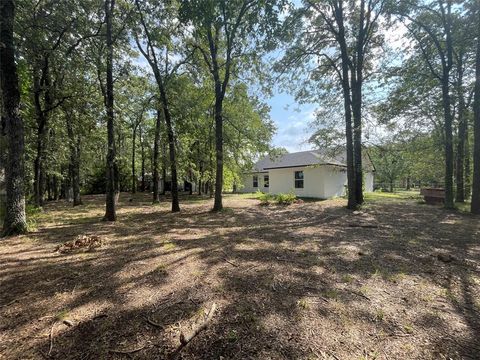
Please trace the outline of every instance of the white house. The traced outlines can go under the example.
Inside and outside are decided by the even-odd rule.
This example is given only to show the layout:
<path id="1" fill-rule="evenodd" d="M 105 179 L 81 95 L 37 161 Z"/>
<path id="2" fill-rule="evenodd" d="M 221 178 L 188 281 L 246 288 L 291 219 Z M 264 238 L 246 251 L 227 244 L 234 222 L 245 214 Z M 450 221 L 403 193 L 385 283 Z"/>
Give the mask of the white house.
<path id="1" fill-rule="evenodd" d="M 282 155 L 273 159 L 266 157 L 257 162 L 251 172 L 245 173 L 243 177 L 243 187 L 240 191 L 246 193 L 260 191 L 275 194 L 294 192 L 298 197 L 306 197 L 327 199 L 332 197 L 345 195 L 347 181 L 345 153 L 332 156 L 319 150 L 312 150 Z M 373 191 L 373 182 L 375 169 L 367 154 L 363 159 L 365 191 Z"/>

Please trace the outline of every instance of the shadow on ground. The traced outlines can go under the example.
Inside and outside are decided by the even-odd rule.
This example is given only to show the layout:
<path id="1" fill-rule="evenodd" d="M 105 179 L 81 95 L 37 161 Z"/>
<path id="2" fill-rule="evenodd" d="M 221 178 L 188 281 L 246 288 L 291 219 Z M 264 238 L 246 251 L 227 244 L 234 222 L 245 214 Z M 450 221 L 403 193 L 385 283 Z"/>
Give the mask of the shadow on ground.
<path id="1" fill-rule="evenodd" d="M 41 358 L 63 359 L 168 358 L 179 344 L 179 336 L 204 320 L 204 313 L 215 302 L 218 307 L 210 327 L 195 338 L 179 354 L 183 359 L 336 359 L 380 358 L 399 359 L 479 358 L 480 300 L 480 218 L 417 204 L 414 200 L 372 201 L 356 214 L 346 210 L 341 200 L 263 207 L 256 200 L 227 196 L 225 212 L 210 213 L 211 200 L 197 196 L 184 202 L 181 214 L 171 214 L 167 203 L 151 206 L 146 195 L 138 194 L 131 202 L 126 196 L 119 206 L 119 221 L 114 224 L 101 222 L 102 196 L 88 197 L 82 207 L 71 210 L 66 203 L 52 203 L 38 219 L 38 232 L 27 236 L 8 239 L 0 245 L 0 356 L 10 359 Z M 105 245 L 93 251 L 65 254 L 54 252 L 57 245 L 83 234 L 99 235 Z M 446 263 L 437 259 L 439 253 L 451 255 L 453 260 Z"/>

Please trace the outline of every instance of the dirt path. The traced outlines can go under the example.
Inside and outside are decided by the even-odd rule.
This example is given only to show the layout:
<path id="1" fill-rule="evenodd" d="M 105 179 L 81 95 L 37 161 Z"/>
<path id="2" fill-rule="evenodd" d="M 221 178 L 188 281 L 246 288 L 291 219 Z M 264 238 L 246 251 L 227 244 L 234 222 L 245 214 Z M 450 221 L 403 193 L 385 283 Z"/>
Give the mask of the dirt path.
<path id="1" fill-rule="evenodd" d="M 261 207 L 256 200 L 230 195 L 225 202 L 227 209 L 219 214 L 210 214 L 211 200 L 194 198 L 183 205 L 181 214 L 170 214 L 168 203 L 152 207 L 141 194 L 134 200 L 120 203 L 118 223 L 108 224 L 100 221 L 103 212 L 102 197 L 87 197 L 84 206 L 73 210 L 65 203 L 50 204 L 38 220 L 38 231 L 29 235 L 0 241 L 0 359 L 153 359 L 166 359 L 179 344 L 180 331 L 186 332 L 203 320 L 213 303 L 218 306 L 210 327 L 195 338 L 182 350 L 180 356 L 186 359 L 480 359 L 480 218 L 406 201 L 384 199 L 370 202 L 361 212 L 353 214 L 343 208 L 343 200 L 301 203 L 286 207 Z M 88 251 L 61 253 L 54 251 L 60 244 L 74 240 L 80 235 L 97 235 L 103 245 Z"/>

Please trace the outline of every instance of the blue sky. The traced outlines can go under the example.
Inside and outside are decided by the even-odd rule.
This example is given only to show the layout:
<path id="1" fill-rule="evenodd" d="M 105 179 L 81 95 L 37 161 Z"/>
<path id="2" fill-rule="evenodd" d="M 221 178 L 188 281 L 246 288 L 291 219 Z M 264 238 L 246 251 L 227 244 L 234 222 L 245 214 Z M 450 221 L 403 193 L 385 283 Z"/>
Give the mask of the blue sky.
<path id="1" fill-rule="evenodd" d="M 277 147 L 284 147 L 290 152 L 308 150 L 313 147 L 306 142 L 313 131 L 310 127 L 310 123 L 314 116 L 315 105 L 311 104 L 300 105 L 296 103 L 293 97 L 287 93 L 276 90 L 271 98 L 265 100 L 271 107 L 270 115 L 277 127 L 277 132 L 273 138 L 272 144 Z"/>

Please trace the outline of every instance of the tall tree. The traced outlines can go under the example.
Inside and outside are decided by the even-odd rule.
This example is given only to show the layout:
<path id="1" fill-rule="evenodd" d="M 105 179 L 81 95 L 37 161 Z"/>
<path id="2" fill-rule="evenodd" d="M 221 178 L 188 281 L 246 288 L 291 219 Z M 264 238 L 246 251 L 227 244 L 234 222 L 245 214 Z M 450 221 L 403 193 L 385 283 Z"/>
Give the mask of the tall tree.
<path id="1" fill-rule="evenodd" d="M 453 137 L 453 118 L 451 92 L 451 73 L 454 63 L 453 53 L 454 48 L 453 39 L 453 22 L 454 16 L 452 12 L 452 0 L 426 1 L 419 0 L 413 4 L 408 3 L 406 9 L 400 6 L 398 10 L 399 14 L 411 22 L 407 26 L 418 47 L 422 54 L 426 66 L 439 83 L 441 87 L 442 95 L 443 117 L 445 164 L 445 208 L 454 208 L 454 193 L 453 180 L 454 160 Z"/>
<path id="2" fill-rule="evenodd" d="M 385 11 L 385 0 L 363 0 L 356 2 L 337 0 L 320 1 L 316 0 L 305 0 L 304 6 L 292 12 L 285 22 L 284 42 L 288 44 L 286 54 L 276 66 L 281 73 L 291 74 L 298 81 L 298 76 L 305 76 L 306 81 L 315 84 L 305 87 L 302 82 L 296 90 L 298 99 L 318 101 L 319 93 L 323 100 L 336 92 L 343 100 L 343 109 L 345 124 L 345 135 L 347 161 L 348 197 L 348 207 L 354 209 L 363 202 L 362 136 L 362 126 L 363 90 L 365 78 L 372 73 L 374 49 L 381 43 L 381 37 L 378 35 L 381 21 Z"/>
<path id="3" fill-rule="evenodd" d="M 258 44 L 262 42 L 267 46 L 271 45 L 268 37 L 279 23 L 279 13 L 283 7 L 285 1 L 261 0 L 237 0 L 233 1 L 219 0 L 209 0 L 201 2 L 188 0 L 183 0 L 181 12 L 183 21 L 193 26 L 193 47 L 200 52 L 212 78 L 215 97 L 214 111 L 215 123 L 215 149 L 216 165 L 214 211 L 220 211 L 223 207 L 222 199 L 224 163 L 224 102 L 228 87 L 232 79 L 232 73 L 239 71 L 243 64 L 249 70 L 255 67 L 252 65 L 261 60 L 258 56 L 262 49 Z"/>
<path id="4" fill-rule="evenodd" d="M 474 131 L 473 172 L 472 191 L 471 212 L 475 214 L 480 214 L 480 29 L 478 24 L 480 24 L 480 6 L 477 1 L 477 6 L 475 7 L 477 22 L 477 40 L 476 49 L 475 72 L 475 84 L 474 107 Z"/>
<path id="5" fill-rule="evenodd" d="M 15 60 L 15 47 L 14 43 L 13 32 L 15 13 L 15 6 L 13 0 L 2 0 L 0 4 L 0 79 L 3 108 L 3 117 L 2 122 L 4 122 L 7 142 L 7 162 L 5 170 L 7 199 L 6 200 L 6 211 L 3 228 L 3 236 L 25 233 L 27 230 L 25 207 L 24 182 L 24 128 L 23 121 L 20 115 L 20 96 L 17 71 Z"/>
<path id="6" fill-rule="evenodd" d="M 112 20 L 115 4 L 115 0 L 105 0 L 104 6 L 105 10 L 106 36 L 106 75 L 105 98 L 105 103 L 107 119 L 108 145 L 107 159 L 106 210 L 104 220 L 109 221 L 116 221 L 116 186 L 118 173 L 117 166 L 115 138 L 114 94 L 113 83 L 113 37 Z"/>
<path id="7" fill-rule="evenodd" d="M 171 49 L 174 45 L 172 38 L 176 35 L 180 35 L 176 32 L 178 27 L 175 21 L 176 11 L 176 2 L 168 3 L 156 1 L 146 4 L 141 5 L 139 0 L 135 1 L 139 19 L 139 26 L 134 32 L 135 39 L 139 50 L 150 65 L 158 87 L 159 97 L 162 107 L 167 132 L 169 151 L 171 178 L 172 212 L 176 212 L 180 211 L 178 188 L 177 163 L 176 155 L 174 125 L 170 109 L 169 88 L 169 83 L 171 79 L 185 62 L 185 60 L 181 60 L 176 62 L 172 61 Z M 141 40 L 139 34 L 143 34 Z M 148 10 L 144 9 L 148 6 Z"/>

